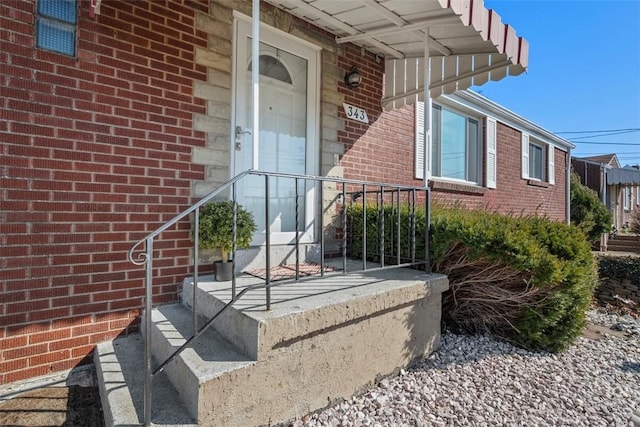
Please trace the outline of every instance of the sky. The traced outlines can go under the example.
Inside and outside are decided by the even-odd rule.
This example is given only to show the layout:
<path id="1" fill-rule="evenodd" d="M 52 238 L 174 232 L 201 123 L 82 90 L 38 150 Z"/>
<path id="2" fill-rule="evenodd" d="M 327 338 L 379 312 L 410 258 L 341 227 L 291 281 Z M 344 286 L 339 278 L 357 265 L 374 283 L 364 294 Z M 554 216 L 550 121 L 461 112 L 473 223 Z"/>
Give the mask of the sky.
<path id="1" fill-rule="evenodd" d="M 580 157 L 616 153 L 622 166 L 640 164 L 640 0 L 485 0 L 485 7 L 496 11 L 504 23 L 514 27 L 518 36 L 524 37 L 529 43 L 529 62 L 527 72 L 518 76 L 508 76 L 499 82 L 489 82 L 473 89 L 502 106 L 544 128 L 574 143 L 573 157 Z M 634 131 L 609 135 L 624 130 Z"/>

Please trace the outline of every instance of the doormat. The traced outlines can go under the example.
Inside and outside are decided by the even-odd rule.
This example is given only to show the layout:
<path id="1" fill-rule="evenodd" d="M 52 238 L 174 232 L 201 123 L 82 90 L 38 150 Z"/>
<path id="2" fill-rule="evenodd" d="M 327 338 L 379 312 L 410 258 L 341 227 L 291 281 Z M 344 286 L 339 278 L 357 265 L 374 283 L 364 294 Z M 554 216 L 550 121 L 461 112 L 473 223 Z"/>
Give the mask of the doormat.
<path id="1" fill-rule="evenodd" d="M 281 265 L 270 268 L 270 280 L 275 281 L 295 278 L 296 267 L 294 263 L 290 265 Z M 313 275 L 320 275 L 320 265 L 313 263 L 300 263 L 299 268 L 299 277 L 305 277 Z M 249 271 L 246 271 L 247 274 L 266 280 L 266 276 L 267 268 L 262 268 Z M 324 266 L 324 272 L 332 272 L 336 269 L 330 266 Z"/>

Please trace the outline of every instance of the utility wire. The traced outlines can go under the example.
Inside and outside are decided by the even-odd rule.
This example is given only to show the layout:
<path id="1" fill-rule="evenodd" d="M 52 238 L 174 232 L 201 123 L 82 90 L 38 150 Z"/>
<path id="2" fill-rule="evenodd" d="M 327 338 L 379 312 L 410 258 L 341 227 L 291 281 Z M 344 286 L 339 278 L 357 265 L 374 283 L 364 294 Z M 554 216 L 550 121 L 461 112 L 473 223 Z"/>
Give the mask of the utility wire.
<path id="1" fill-rule="evenodd" d="M 557 134 L 570 134 L 591 133 L 596 133 L 617 132 L 636 132 L 640 131 L 640 128 L 628 128 L 626 129 L 618 129 L 604 130 L 582 131 L 572 131 L 556 132 L 553 133 Z"/>
<path id="2" fill-rule="evenodd" d="M 608 133 L 604 133 L 597 135 L 591 135 L 579 137 L 572 138 L 569 140 L 575 140 L 582 139 L 591 138 L 595 136 L 598 137 L 614 135 L 630 133 L 638 132 L 640 130 L 626 130 L 624 131 L 620 130 L 622 131 Z"/>
<path id="3" fill-rule="evenodd" d="M 610 145 L 629 146 L 640 146 L 640 143 L 624 143 L 606 142 L 586 141 L 577 141 L 576 144 L 587 144 L 606 145 Z"/>
<path id="4" fill-rule="evenodd" d="M 638 140 L 634 141 L 620 141 L 616 142 L 608 141 L 573 141 L 577 144 L 589 144 L 593 143 L 594 144 L 608 144 L 627 145 L 631 145 L 636 144 L 640 142 L 640 137 Z"/>
<path id="5" fill-rule="evenodd" d="M 619 156 L 620 155 L 624 155 L 631 156 L 640 157 L 640 152 L 636 151 L 634 152 L 620 152 L 616 151 L 615 154 Z"/>

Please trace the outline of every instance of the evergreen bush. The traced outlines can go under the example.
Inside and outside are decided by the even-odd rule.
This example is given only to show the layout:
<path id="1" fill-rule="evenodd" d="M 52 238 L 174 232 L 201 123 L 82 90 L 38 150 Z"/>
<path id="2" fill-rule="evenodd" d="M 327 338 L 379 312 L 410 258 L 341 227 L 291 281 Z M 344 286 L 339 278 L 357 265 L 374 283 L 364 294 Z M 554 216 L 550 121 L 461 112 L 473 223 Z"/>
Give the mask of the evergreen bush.
<path id="1" fill-rule="evenodd" d="M 575 225 L 583 231 L 588 237 L 591 244 L 594 245 L 599 242 L 601 234 L 611 231 L 612 218 L 611 214 L 607 209 L 599 198 L 596 192 L 586 186 L 581 184 L 580 180 L 576 173 L 572 173 L 570 183 L 570 215 L 571 223 Z"/>
<path id="2" fill-rule="evenodd" d="M 366 227 L 363 226 L 363 208 L 360 203 L 347 208 L 348 224 L 348 240 L 347 253 L 350 258 L 362 259 L 363 238 L 362 231 L 366 228 L 366 237 L 367 259 L 376 262 L 381 262 L 382 252 L 384 252 L 384 264 L 393 264 L 397 262 L 398 248 L 398 207 L 387 205 L 379 207 L 371 205 L 366 208 Z M 413 215 L 407 206 L 403 204 L 400 208 L 400 248 L 401 262 L 406 262 L 412 259 L 412 238 L 414 226 L 416 231 L 415 236 L 415 259 L 425 259 L 425 236 L 426 222 L 424 209 L 415 209 L 415 227 L 412 222 Z M 382 241 L 378 232 L 384 228 L 384 251 L 381 251 Z"/>
<path id="3" fill-rule="evenodd" d="M 443 295 L 443 321 L 450 327 L 467 332 L 490 332 L 532 350 L 560 351 L 568 346 L 581 332 L 586 322 L 585 314 L 597 283 L 597 271 L 595 262 L 584 234 L 574 226 L 537 217 L 506 216 L 484 211 L 471 211 L 460 208 L 433 207 L 431 215 L 431 228 L 429 254 L 432 271 L 448 274 L 451 289 Z M 380 209 L 373 206 L 367 206 L 367 241 L 368 259 L 379 260 L 379 244 L 375 244 L 380 223 Z M 391 246 L 393 230 L 397 230 L 397 219 L 385 211 L 385 252 L 397 251 Z M 355 233 L 362 229 L 362 205 L 347 208 L 351 229 Z M 418 211 L 416 225 L 418 242 L 425 238 L 424 211 Z M 350 241 L 349 256 L 361 256 L 362 248 L 361 235 Z M 412 226 L 408 208 L 401 209 L 401 230 L 408 231 Z M 402 239 L 401 252 L 403 259 L 411 256 L 410 239 Z M 416 258 L 421 259 L 424 255 L 424 245 L 416 245 Z"/>
<path id="4" fill-rule="evenodd" d="M 606 255 L 603 254 L 598 257 L 598 263 L 599 275 L 601 279 L 610 279 L 623 280 L 627 279 L 634 285 L 640 287 L 640 257 L 630 256 Z"/>

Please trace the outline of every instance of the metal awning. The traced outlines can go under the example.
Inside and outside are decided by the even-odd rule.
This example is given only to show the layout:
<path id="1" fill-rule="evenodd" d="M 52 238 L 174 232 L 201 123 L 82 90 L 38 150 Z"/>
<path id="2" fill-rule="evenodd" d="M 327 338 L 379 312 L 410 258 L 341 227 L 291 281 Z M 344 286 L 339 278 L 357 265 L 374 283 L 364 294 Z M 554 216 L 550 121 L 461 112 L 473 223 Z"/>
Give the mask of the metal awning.
<path id="1" fill-rule="evenodd" d="M 625 167 L 623 168 L 614 168 L 607 170 L 606 177 L 608 185 L 640 186 L 640 170 L 632 167 Z"/>
<path id="2" fill-rule="evenodd" d="M 424 99 L 424 76 L 430 75 L 430 93 L 432 97 L 501 79 L 508 75 L 518 75 L 526 70 L 528 63 L 528 42 L 517 35 L 513 27 L 503 24 L 499 15 L 494 11 L 486 9 L 482 0 L 267 0 L 271 3 L 307 21 L 336 35 L 337 44 L 351 42 L 385 58 L 385 91 L 382 103 L 385 109 L 394 108 Z M 425 63 L 431 66 L 425 69 Z"/>

